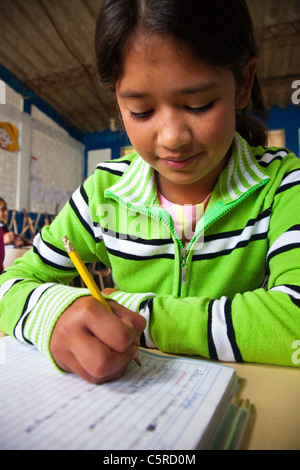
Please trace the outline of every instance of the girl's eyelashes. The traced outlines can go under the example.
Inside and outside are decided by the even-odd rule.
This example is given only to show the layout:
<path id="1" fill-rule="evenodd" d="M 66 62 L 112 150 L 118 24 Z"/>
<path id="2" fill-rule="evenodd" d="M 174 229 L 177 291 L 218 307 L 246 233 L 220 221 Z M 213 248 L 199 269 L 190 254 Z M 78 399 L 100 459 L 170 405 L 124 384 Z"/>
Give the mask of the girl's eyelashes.
<path id="1" fill-rule="evenodd" d="M 195 114 L 199 114 L 204 113 L 212 108 L 214 104 L 214 100 L 206 105 L 201 107 L 191 107 L 187 106 L 186 109 L 191 113 Z"/>
<path id="2" fill-rule="evenodd" d="M 153 110 L 149 110 L 149 111 L 138 113 L 137 113 L 130 111 L 130 116 L 134 119 L 140 120 L 145 119 L 149 117 L 150 117 L 153 112 Z"/>
<path id="3" fill-rule="evenodd" d="M 195 107 L 185 106 L 184 109 L 193 114 L 199 114 L 204 113 L 212 108 L 214 104 L 214 100 L 206 105 L 201 107 Z M 129 110 L 131 118 L 139 120 L 147 119 L 148 118 L 153 114 L 154 110 L 150 110 L 148 111 L 137 113 Z"/>

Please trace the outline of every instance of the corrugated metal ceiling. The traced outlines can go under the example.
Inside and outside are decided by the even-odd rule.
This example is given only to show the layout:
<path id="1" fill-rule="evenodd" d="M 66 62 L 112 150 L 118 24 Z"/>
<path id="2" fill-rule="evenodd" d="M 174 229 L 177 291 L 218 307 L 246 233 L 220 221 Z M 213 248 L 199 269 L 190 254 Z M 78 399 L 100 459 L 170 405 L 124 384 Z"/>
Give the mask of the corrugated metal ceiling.
<path id="1" fill-rule="evenodd" d="M 73 125 L 84 132 L 102 131 L 109 126 L 109 121 L 114 115 L 115 104 L 105 91 L 97 87 L 93 41 L 96 15 L 102 0 L 0 0 L 0 62 L 24 84 L 24 96 L 28 87 L 50 104 Z M 260 47 L 260 68 L 259 73 L 267 106 L 279 105 L 284 107 L 290 104 L 292 92 L 291 86 L 294 80 L 300 79 L 300 0 L 247 0 L 255 27 L 258 43 Z"/>

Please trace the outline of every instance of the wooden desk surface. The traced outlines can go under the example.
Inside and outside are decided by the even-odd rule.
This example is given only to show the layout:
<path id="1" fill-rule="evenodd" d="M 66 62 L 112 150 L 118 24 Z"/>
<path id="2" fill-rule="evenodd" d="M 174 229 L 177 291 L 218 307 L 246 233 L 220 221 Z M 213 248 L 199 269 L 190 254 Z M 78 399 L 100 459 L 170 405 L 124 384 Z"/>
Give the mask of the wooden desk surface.
<path id="1" fill-rule="evenodd" d="M 8 267 L 13 265 L 14 261 L 18 258 L 24 255 L 31 247 L 32 246 L 27 246 L 16 248 L 18 247 L 9 246 L 11 247 L 5 246 L 5 250 L 4 265 L 4 270 Z"/>
<path id="2" fill-rule="evenodd" d="M 257 364 L 228 364 L 229 366 L 234 367 L 241 380 L 241 396 L 250 400 L 254 408 L 251 420 L 244 444 L 244 449 L 255 450 L 300 450 L 300 368 L 272 366 Z"/>

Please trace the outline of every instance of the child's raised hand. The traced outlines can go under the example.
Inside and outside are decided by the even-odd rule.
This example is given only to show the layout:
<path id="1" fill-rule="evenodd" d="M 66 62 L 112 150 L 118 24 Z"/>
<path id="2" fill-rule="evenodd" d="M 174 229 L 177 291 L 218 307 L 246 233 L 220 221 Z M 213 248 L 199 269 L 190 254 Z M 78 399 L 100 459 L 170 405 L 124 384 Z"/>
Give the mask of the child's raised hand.
<path id="1" fill-rule="evenodd" d="M 138 342 L 146 323 L 144 318 L 137 314 L 114 302 L 110 301 L 110 306 L 114 313 L 110 312 L 91 296 L 79 298 L 68 307 L 58 320 L 53 331 L 50 343 L 50 350 L 53 358 L 58 366 L 65 371 L 73 372 L 89 382 L 100 383 L 116 379 L 125 372 L 130 361 L 136 359 L 138 354 Z"/>

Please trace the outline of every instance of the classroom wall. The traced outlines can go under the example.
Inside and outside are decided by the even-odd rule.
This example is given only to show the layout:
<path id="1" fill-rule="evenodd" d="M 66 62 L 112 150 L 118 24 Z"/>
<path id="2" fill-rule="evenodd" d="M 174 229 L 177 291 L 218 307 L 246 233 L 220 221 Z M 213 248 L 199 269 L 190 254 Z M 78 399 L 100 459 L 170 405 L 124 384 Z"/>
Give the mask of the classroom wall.
<path id="1" fill-rule="evenodd" d="M 6 84 L 6 104 L 0 104 L 0 122 L 8 122 L 15 125 L 19 131 L 18 142 L 20 150 L 12 152 L 0 148 L 0 196 L 7 200 L 8 208 L 19 210 L 25 209 L 29 212 L 46 212 L 54 215 L 68 199 L 71 194 L 81 183 L 84 177 L 84 147 L 82 143 L 72 137 L 58 124 L 35 106 L 31 105 L 29 114 L 23 111 L 24 105 L 22 95 L 13 90 L 10 86 Z"/>
<path id="2" fill-rule="evenodd" d="M 20 157 L 18 151 L 10 152 L 3 150 L 0 146 L 0 197 L 3 197 L 7 202 L 9 208 L 16 209 L 16 194 L 18 182 L 18 170 Z M 7 106 L 3 104 L 0 105 L 0 122 L 9 122 L 19 129 L 22 105 L 22 99 L 21 95 L 15 92 L 9 87 L 5 86 L 5 101 L 10 104 Z M 2 89 L 4 88 L 2 81 Z"/>
<path id="3" fill-rule="evenodd" d="M 108 129 L 107 128 L 104 132 L 85 133 L 83 137 L 84 153 L 85 161 L 84 172 L 85 176 L 88 176 L 88 162 L 89 152 L 91 151 L 103 149 L 110 149 L 111 159 L 116 159 L 120 157 L 122 148 L 126 147 L 131 145 L 129 140 L 125 132 L 119 131 L 113 132 Z"/>
<path id="4" fill-rule="evenodd" d="M 282 108 L 278 106 L 273 107 L 269 112 L 268 126 L 272 130 L 283 130 L 285 138 L 285 146 L 292 151 L 300 158 L 300 105 L 294 105 L 292 104 L 285 108 Z"/>

